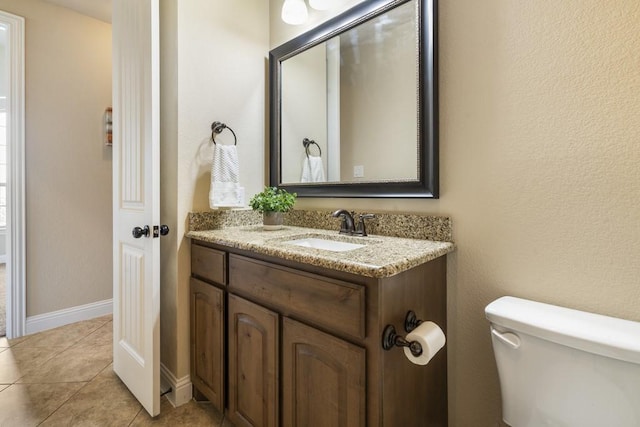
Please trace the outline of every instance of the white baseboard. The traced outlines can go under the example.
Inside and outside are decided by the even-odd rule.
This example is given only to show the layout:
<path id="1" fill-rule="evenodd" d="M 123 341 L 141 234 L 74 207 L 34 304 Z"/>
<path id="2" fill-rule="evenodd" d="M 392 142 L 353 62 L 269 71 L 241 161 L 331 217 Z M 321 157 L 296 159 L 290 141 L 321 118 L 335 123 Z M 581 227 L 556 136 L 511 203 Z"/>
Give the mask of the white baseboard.
<path id="1" fill-rule="evenodd" d="M 163 364 L 161 362 L 160 369 L 160 374 L 161 390 L 167 390 L 171 387 L 171 392 L 166 395 L 167 398 L 174 407 L 177 407 L 187 403 L 192 399 L 192 384 L 190 380 L 190 375 L 186 375 L 178 380 L 173 373 Z"/>
<path id="2" fill-rule="evenodd" d="M 26 322 L 26 333 L 30 334 L 81 321 L 107 315 L 112 313 L 112 299 L 97 302 L 69 308 L 48 313 L 27 317 Z"/>
<path id="3" fill-rule="evenodd" d="M 0 264 L 6 264 L 7 259 L 7 255 L 5 254 L 1 255 L 0 256 Z"/>

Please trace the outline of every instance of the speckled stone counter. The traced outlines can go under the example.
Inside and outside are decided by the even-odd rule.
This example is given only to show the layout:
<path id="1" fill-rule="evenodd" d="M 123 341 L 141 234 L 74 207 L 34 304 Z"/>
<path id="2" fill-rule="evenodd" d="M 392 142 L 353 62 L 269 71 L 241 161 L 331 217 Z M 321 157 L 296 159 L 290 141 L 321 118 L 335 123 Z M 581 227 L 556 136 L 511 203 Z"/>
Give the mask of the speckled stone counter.
<path id="1" fill-rule="evenodd" d="M 422 215 L 407 213 L 374 212 L 368 211 L 359 213 L 374 213 L 376 217 L 367 221 L 367 229 L 369 234 L 416 239 L 452 242 L 452 231 L 451 218 L 443 216 Z M 257 225 L 262 224 L 262 215 L 250 209 L 220 210 L 215 210 L 204 212 L 193 212 L 189 214 L 189 231 L 196 231 L 211 230 L 244 225 Z M 293 210 L 285 215 L 285 225 L 337 231 L 340 226 L 340 219 L 331 216 L 332 210 Z"/>
<path id="2" fill-rule="evenodd" d="M 285 226 L 282 230 L 272 231 L 264 231 L 262 225 L 243 225 L 211 230 L 189 231 L 187 237 L 194 239 L 294 261 L 360 275 L 379 278 L 391 276 L 446 254 L 454 250 L 454 244 L 450 242 L 416 239 L 411 239 L 378 235 L 370 235 L 365 237 L 340 236 L 337 231 L 293 226 Z M 286 242 L 304 237 L 317 237 L 325 239 L 364 244 L 364 247 L 344 252 L 336 252 L 297 246 Z"/>

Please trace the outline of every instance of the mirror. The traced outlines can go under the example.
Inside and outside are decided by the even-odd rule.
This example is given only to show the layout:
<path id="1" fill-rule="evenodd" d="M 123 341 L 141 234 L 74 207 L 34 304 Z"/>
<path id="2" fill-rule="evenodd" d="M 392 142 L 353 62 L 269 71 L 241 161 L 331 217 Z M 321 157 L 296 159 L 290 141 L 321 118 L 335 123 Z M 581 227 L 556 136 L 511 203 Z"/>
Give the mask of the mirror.
<path id="1" fill-rule="evenodd" d="M 284 188 L 303 197 L 407 197 L 438 198 L 438 182 L 436 26 L 435 0 L 367 0 L 325 23 L 272 50 L 270 56 L 270 185 Z"/>

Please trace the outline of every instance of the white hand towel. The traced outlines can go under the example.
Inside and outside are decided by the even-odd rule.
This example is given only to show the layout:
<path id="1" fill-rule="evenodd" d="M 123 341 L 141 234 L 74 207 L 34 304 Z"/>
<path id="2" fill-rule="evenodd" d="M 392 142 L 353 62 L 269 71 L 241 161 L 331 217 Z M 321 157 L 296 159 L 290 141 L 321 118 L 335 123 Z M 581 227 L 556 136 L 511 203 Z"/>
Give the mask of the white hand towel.
<path id="1" fill-rule="evenodd" d="M 211 172 L 211 183 L 209 197 L 209 204 L 211 208 L 224 207 L 240 207 L 244 206 L 244 188 L 239 185 L 239 165 L 237 149 L 236 145 L 227 145 L 215 144 Z"/>
<path id="2" fill-rule="evenodd" d="M 303 163 L 303 167 L 301 179 L 301 182 L 325 182 L 325 176 L 323 163 L 321 157 L 309 155 L 304 158 Z"/>

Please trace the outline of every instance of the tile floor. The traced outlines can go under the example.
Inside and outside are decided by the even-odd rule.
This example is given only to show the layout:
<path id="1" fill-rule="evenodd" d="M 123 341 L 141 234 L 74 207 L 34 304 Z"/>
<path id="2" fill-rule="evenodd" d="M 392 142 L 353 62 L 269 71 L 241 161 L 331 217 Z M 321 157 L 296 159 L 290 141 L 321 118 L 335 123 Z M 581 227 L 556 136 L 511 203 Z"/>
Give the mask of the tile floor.
<path id="1" fill-rule="evenodd" d="M 106 316 L 11 340 L 0 338 L 0 427 L 55 426 L 145 426 L 149 425 L 170 426 L 232 426 L 229 422 L 207 402 L 191 402 L 175 409 L 166 398 L 162 398 L 161 414 L 157 417 L 151 418 L 112 371 L 112 316 Z"/>

